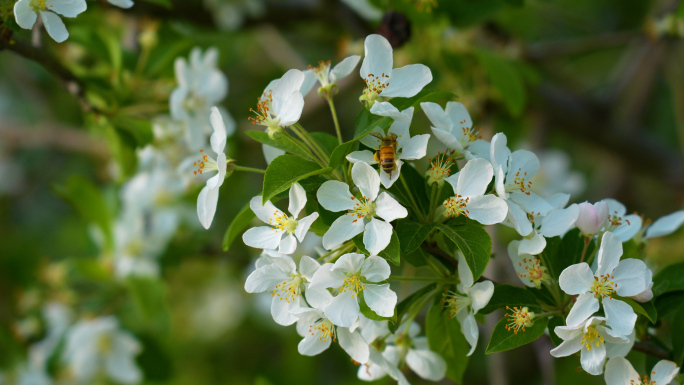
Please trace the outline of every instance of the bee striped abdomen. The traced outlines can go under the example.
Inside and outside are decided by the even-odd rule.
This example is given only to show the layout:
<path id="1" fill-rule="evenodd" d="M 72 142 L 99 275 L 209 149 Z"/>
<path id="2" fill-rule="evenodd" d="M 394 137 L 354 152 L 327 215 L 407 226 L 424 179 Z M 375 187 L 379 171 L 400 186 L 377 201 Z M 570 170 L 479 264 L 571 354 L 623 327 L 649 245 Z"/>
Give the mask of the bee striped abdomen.
<path id="1" fill-rule="evenodd" d="M 391 146 L 384 146 L 380 148 L 379 152 L 380 166 L 384 172 L 390 173 L 396 169 L 395 160 L 395 149 Z"/>

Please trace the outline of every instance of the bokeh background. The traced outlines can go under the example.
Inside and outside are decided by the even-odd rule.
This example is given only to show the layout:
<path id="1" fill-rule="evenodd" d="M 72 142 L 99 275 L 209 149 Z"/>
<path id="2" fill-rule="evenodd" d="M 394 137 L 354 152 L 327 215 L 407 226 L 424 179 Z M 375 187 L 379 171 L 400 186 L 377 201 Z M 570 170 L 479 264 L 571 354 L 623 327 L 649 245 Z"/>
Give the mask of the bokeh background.
<path id="1" fill-rule="evenodd" d="M 529 148 L 539 155 L 546 174 L 537 183 L 572 192 L 574 202 L 612 197 L 652 220 L 684 207 L 684 5 L 678 0 L 346 0 L 154 0 L 138 0 L 133 8 L 124 11 L 103 1 L 88 1 L 88 11 L 67 23 L 71 36 L 65 44 L 55 44 L 44 36 L 41 49 L 85 81 L 89 94 L 79 93 L 49 67 L 5 49 L 0 52 L 0 371 L 8 371 L 26 358 L 27 348 L 45 334 L 41 306 L 51 300 L 67 304 L 79 315 L 115 313 L 145 346 L 138 360 L 148 384 L 356 384 L 356 367 L 337 345 L 317 357 L 300 357 L 296 349 L 299 338 L 293 327 L 276 326 L 269 314 L 270 294 L 248 295 L 242 286 L 257 254 L 237 240 L 228 252 L 221 251 L 224 231 L 246 202 L 261 191 L 261 175 L 235 172 L 223 185 L 216 216 L 210 230 L 201 228 L 193 210 L 199 186 L 181 197 L 188 213 L 159 258 L 160 279 L 141 282 L 116 279 L 93 228 L 114 220 L 121 206 L 120 188 L 137 171 L 136 150 L 158 142 L 152 134 L 159 115 L 168 114 L 168 95 L 175 86 L 173 61 L 188 56 L 192 47 L 217 48 L 220 66 L 231 86 L 222 104 L 234 117 L 238 129 L 229 141 L 227 153 L 241 165 L 266 168 L 261 146 L 243 133 L 254 128 L 247 119 L 265 85 L 291 68 L 303 69 L 324 59 L 336 62 L 351 54 L 363 54 L 363 39 L 370 33 L 383 33 L 395 46 L 395 67 L 418 62 L 431 67 L 434 79 L 428 88 L 451 91 L 466 105 L 485 139 L 504 131 L 512 148 Z M 548 355 L 551 345 L 545 338 L 511 352 L 484 356 L 488 333 L 499 318 L 491 314 L 465 376 L 464 384 L 601 383 L 603 379 L 577 373 L 578 358 L 554 359 Z M 363 83 L 356 72 L 341 82 L 336 102 L 344 137 L 351 138 Z M 652 240 L 645 251 L 653 268 L 684 260 L 684 238 L 681 230 L 670 237 Z M 327 106 L 313 91 L 308 97 L 301 122 L 308 130 L 335 133 Z M 502 230 L 494 235 L 497 255 L 487 273 L 502 282 L 517 283 L 505 255 L 505 245 L 514 235 Z M 135 121 L 105 128 L 99 121 L 98 107 Z M 416 133 L 429 132 L 429 121 L 417 110 L 412 126 Z M 7 28 L 12 1 L 1 0 L 0 7 Z M 28 30 L 15 33 L 23 41 L 37 40 Z M 400 298 L 419 286 L 397 286 Z"/>

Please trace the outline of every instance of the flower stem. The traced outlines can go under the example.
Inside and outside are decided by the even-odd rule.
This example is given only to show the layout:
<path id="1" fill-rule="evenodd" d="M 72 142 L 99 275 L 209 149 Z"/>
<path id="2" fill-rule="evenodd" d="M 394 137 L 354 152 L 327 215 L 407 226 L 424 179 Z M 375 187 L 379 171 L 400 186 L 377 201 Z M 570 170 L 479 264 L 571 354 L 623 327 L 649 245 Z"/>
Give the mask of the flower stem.
<path id="1" fill-rule="evenodd" d="M 326 97 L 330 108 L 334 123 L 339 143 L 342 144 L 343 140 L 339 123 L 334 104 L 333 98 L 330 94 L 326 93 Z"/>
<path id="2" fill-rule="evenodd" d="M 309 147 L 308 147 L 301 141 L 291 136 L 288 132 L 284 130 L 283 129 L 282 134 L 290 138 L 295 145 L 296 145 L 306 153 L 307 153 L 311 154 L 312 159 L 320 166 L 323 168 L 327 167 L 312 151 Z"/>
<path id="3" fill-rule="evenodd" d="M 424 217 L 423 213 L 419 210 L 419 207 L 411 192 L 405 179 L 403 175 L 404 174 L 400 174 L 400 179 L 408 196 L 410 200 L 411 205 L 412 205 L 416 215 L 422 223 L 426 221 L 425 215 Z"/>
<path id="4" fill-rule="evenodd" d="M 329 162 L 329 154 L 327 154 L 316 140 L 298 123 L 296 123 L 291 127 L 296 134 L 313 150 L 315 154 L 319 156 L 322 161 L 327 165 Z"/>
<path id="5" fill-rule="evenodd" d="M 587 249 L 590 242 L 590 238 L 589 237 L 585 237 L 585 242 L 581 256 L 580 263 L 584 261 Z"/>
<path id="6" fill-rule="evenodd" d="M 251 172 L 256 173 L 265 174 L 266 170 L 256 168 L 248 167 L 244 166 L 232 165 L 232 169 L 236 171 L 240 171 Z"/>

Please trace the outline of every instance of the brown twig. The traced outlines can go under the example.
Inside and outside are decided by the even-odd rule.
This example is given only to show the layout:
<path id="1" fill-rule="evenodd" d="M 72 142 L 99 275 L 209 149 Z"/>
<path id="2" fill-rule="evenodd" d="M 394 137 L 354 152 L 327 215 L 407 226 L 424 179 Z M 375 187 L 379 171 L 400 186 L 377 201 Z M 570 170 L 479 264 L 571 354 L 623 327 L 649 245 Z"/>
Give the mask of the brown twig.
<path id="1" fill-rule="evenodd" d="M 669 354 L 666 350 L 652 344 L 645 342 L 636 341 L 634 344 L 633 349 L 652 356 L 662 359 L 669 359 Z"/>

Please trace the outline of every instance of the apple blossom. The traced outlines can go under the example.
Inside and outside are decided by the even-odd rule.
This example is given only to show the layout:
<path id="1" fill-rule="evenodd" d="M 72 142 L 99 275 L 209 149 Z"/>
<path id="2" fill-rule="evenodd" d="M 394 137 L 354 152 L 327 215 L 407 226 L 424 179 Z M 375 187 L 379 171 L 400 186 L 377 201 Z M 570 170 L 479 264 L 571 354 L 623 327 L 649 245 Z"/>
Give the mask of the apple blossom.
<path id="1" fill-rule="evenodd" d="M 334 297 L 324 311 L 327 318 L 337 326 L 350 327 L 357 322 L 360 314 L 359 296 L 363 294 L 365 302 L 372 311 L 383 317 L 391 317 L 394 312 L 394 308 L 397 302 L 397 296 L 390 288 L 389 283 L 381 283 L 390 277 L 390 267 L 386 260 L 378 256 L 371 256 L 367 258 L 364 254 L 350 253 L 341 256 L 334 264 L 326 263 L 313 275 L 310 288 L 315 289 L 333 288 Z"/>
<path id="2" fill-rule="evenodd" d="M 428 141 L 430 134 L 418 135 L 411 137 L 409 133 L 409 128 L 413 114 L 413 106 L 401 112 L 389 103 L 383 103 L 387 105 L 377 112 L 378 115 L 393 117 L 394 121 L 386 133 L 381 128 L 377 127 L 370 133 L 375 133 L 382 137 L 393 134 L 397 137 L 396 139 L 397 145 L 395 157 L 396 170 L 392 172 L 391 176 L 380 168 L 379 172 L 380 178 L 382 185 L 386 188 L 390 188 L 399 178 L 403 160 L 415 160 L 423 158 L 426 154 Z M 364 150 L 350 153 L 346 158 L 350 163 L 364 162 L 370 165 L 376 164 L 380 161 L 375 156 L 374 152 Z M 375 136 L 369 134 L 362 138 L 361 142 L 368 147 L 378 150 L 382 141 Z M 376 103 L 373 108 L 374 108 L 382 103 Z"/>
<path id="3" fill-rule="evenodd" d="M 262 205 L 262 196 L 255 196 L 250 202 L 250 207 L 260 220 L 269 225 L 249 229 L 243 235 L 243 240 L 247 246 L 269 250 L 273 250 L 277 248 L 280 253 L 287 254 L 293 254 L 297 247 L 297 241 L 302 242 L 313 222 L 318 218 L 319 214 L 315 212 L 301 219 L 297 219 L 307 200 L 305 190 L 297 182 L 289 189 L 289 203 L 288 210 L 292 216 L 288 216 L 269 201 Z"/>
<path id="4" fill-rule="evenodd" d="M 579 214 L 579 208 L 576 203 L 566 208 L 559 208 L 551 210 L 547 215 L 537 215 L 529 214 L 528 216 L 531 220 L 533 230 L 518 243 L 519 247 L 518 253 L 536 255 L 540 254 L 546 248 L 546 238 L 562 236 L 573 227 Z"/>
<path id="5" fill-rule="evenodd" d="M 553 357 L 565 357 L 581 351 L 581 356 L 580 360 L 582 368 L 588 373 L 594 375 L 599 375 L 603 372 L 603 368 L 606 358 L 614 356 L 619 349 L 615 351 L 609 350 L 615 345 L 625 345 L 630 343 L 630 339 L 612 329 L 608 326 L 604 325 L 605 318 L 601 317 L 592 317 L 574 326 L 558 326 L 553 331 L 564 341 L 550 352 Z"/>
<path id="6" fill-rule="evenodd" d="M 651 225 L 646 228 L 645 235 L 642 239 L 648 239 L 652 238 L 665 236 L 670 234 L 674 232 L 680 227 L 684 224 L 684 210 L 681 210 L 662 217 L 653 222 Z"/>
<path id="7" fill-rule="evenodd" d="M 221 115 L 217 107 L 212 107 L 210 119 L 214 132 L 211 136 L 210 140 L 212 149 L 217 155 L 216 160 L 204 154 L 199 161 L 194 164 L 198 166 L 196 173 L 202 174 L 208 171 L 217 171 L 218 173 L 209 179 L 198 195 L 197 208 L 198 216 L 201 223 L 207 230 L 210 226 L 214 217 L 218 200 L 219 190 L 225 179 L 227 174 L 227 166 L 228 160 L 224 152 L 226 141 L 226 129 Z"/>
<path id="8" fill-rule="evenodd" d="M 56 42 L 60 43 L 64 41 L 68 38 L 69 34 L 62 20 L 58 15 L 66 17 L 73 18 L 86 10 L 87 5 L 85 0 L 20 0 L 15 3 L 13 8 L 16 22 L 21 28 L 28 29 L 32 29 L 37 20 L 38 15 L 40 15 L 47 32 Z"/>
<path id="9" fill-rule="evenodd" d="M 337 81 L 349 75 L 356 67 L 361 57 L 357 55 L 352 55 L 342 60 L 331 69 L 331 61 L 320 61 L 317 67 L 309 66 L 308 70 L 304 71 L 306 78 L 301 88 L 302 94 L 307 94 L 317 81 L 320 85 L 318 91 L 319 95 L 324 92 L 330 94 L 337 85 Z"/>
<path id="10" fill-rule="evenodd" d="M 430 102 L 424 102 L 420 105 L 432 124 L 432 131 L 436 138 L 446 145 L 449 148 L 454 150 L 459 154 L 463 154 L 467 160 L 478 158 L 482 158 L 489 159 L 490 143 L 481 139 L 478 129 L 473 126 L 472 120 L 465 106 L 458 102 L 447 102 L 445 109 L 442 109 L 438 104 Z"/>
<path id="11" fill-rule="evenodd" d="M 547 272 L 547 268 L 543 266 L 538 258 L 528 253 L 524 253 L 520 252 L 520 245 L 521 241 L 514 240 L 508 244 L 508 254 L 512 262 L 517 275 L 526 286 L 531 287 L 541 288 L 542 283 L 551 281 L 551 279 Z"/>
<path id="12" fill-rule="evenodd" d="M 608 203 L 604 201 L 601 201 L 594 204 L 591 204 L 587 202 L 580 203 L 579 206 L 580 211 L 575 225 L 586 237 L 591 237 L 599 233 L 609 220 L 609 210 Z"/>
<path id="13" fill-rule="evenodd" d="M 382 35 L 372 34 L 367 37 L 364 44 L 365 50 L 365 56 L 360 69 L 360 76 L 367 83 L 359 100 L 366 103 L 367 107 L 372 107 L 376 101 L 381 101 L 383 97 L 412 97 L 422 90 L 424 86 L 432 81 L 432 75 L 430 69 L 422 64 L 415 64 L 393 69 L 393 52 L 390 43 Z"/>
<path id="14" fill-rule="evenodd" d="M 639 231 L 641 229 L 642 221 L 640 216 L 635 214 L 626 214 L 626 209 L 624 205 L 616 200 L 612 199 L 606 199 L 602 200 L 608 205 L 608 219 L 604 228 L 604 231 L 609 231 L 620 238 L 624 242 L 626 242 L 633 238 Z"/>
<path id="15" fill-rule="evenodd" d="M 295 69 L 287 71 L 280 79 L 273 80 L 269 83 L 260 97 L 257 106 L 257 110 L 249 109 L 257 116 L 249 119 L 253 124 L 265 126 L 270 137 L 274 137 L 285 127 L 295 124 L 300 118 L 304 104 L 303 96 L 300 90 L 305 79 L 304 72 Z"/>
<path id="16" fill-rule="evenodd" d="M 361 197 L 356 197 L 351 194 L 347 184 L 339 181 L 325 181 L 316 193 L 320 205 L 327 210 L 335 212 L 348 211 L 335 220 L 323 237 L 323 245 L 326 249 L 331 250 L 357 235 L 363 232 L 363 242 L 365 247 L 372 255 L 376 255 L 386 248 L 390 242 L 393 229 L 389 222 L 408 215 L 408 211 L 386 192 L 379 193 L 380 183 L 380 177 L 377 171 L 364 162 L 358 162 L 353 165 L 351 173 L 355 185 L 360 189 Z"/>
<path id="17" fill-rule="evenodd" d="M 506 218 L 507 212 L 506 202 L 502 198 L 489 194 L 484 195 L 493 175 L 493 170 L 491 165 L 486 159 L 475 159 L 468 162 L 459 173 L 453 175 L 445 179 L 453 188 L 455 196 L 447 199 L 443 204 L 446 209 L 446 216 L 451 217 L 462 215 L 486 225 L 496 224 L 501 222 Z"/>
<path id="18" fill-rule="evenodd" d="M 605 232 L 597 255 L 598 267 L 594 273 L 588 264 L 584 262 L 567 267 L 561 274 L 559 278 L 559 285 L 564 292 L 571 295 L 578 295 L 577 299 L 566 319 L 567 325 L 574 326 L 581 324 L 588 318 L 599 310 L 599 301 L 603 304 L 604 311 L 606 315 L 606 322 L 614 331 L 626 336 L 632 332 L 637 316 L 631 306 L 621 300 L 611 298 L 614 293 L 623 297 L 628 297 L 637 295 L 650 288 L 652 274 L 643 261 L 636 259 L 626 259 L 619 261 L 622 254 L 622 241 L 610 232 Z"/>
<path id="19" fill-rule="evenodd" d="M 450 314 L 450 318 L 455 316 L 458 320 L 461 326 L 461 331 L 472 348 L 466 356 L 471 356 L 476 347 L 479 336 L 479 330 L 474 316 L 477 312 L 488 304 L 494 292 L 494 284 L 490 281 L 486 281 L 474 283 L 474 279 L 462 253 L 458 251 L 458 273 L 460 281 L 456 288 L 456 292 L 452 291 L 444 295 L 443 301 Z"/>
<path id="20" fill-rule="evenodd" d="M 605 370 L 605 380 L 607 385 L 666 385 L 670 383 L 678 373 L 680 368 L 674 362 L 667 360 L 662 360 L 657 363 L 649 373 L 642 378 L 629 361 L 622 357 L 617 356 L 611 358 L 606 365 Z"/>

